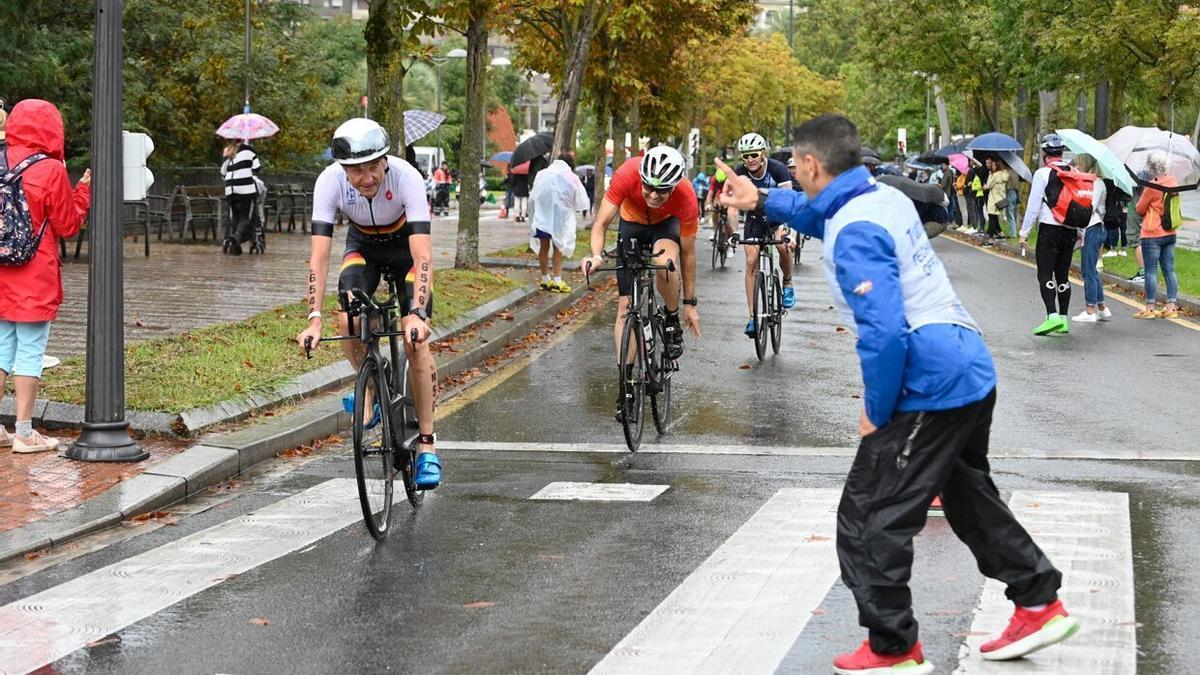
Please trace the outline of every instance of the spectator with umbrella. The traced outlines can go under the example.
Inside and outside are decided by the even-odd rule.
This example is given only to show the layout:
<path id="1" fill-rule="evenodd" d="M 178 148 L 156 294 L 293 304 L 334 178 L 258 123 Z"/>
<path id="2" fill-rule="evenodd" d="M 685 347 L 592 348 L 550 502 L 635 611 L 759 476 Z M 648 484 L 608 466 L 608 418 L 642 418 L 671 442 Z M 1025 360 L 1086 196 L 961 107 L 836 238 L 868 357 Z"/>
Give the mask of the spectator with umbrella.
<path id="1" fill-rule="evenodd" d="M 1041 147 L 1044 166 L 1034 173 L 1024 219 L 1020 232 L 1020 245 L 1024 248 L 1030 233 L 1036 225 L 1039 229 L 1035 255 L 1040 293 L 1046 310 L 1046 319 L 1032 330 L 1038 336 L 1069 332 L 1067 320 L 1071 295 L 1071 284 L 1069 274 L 1073 253 L 1078 237 L 1078 230 L 1067 226 L 1056 218 L 1046 196 L 1052 172 L 1070 171 L 1071 167 L 1061 158 L 1067 146 L 1057 132 L 1044 136 Z"/>
<path id="2" fill-rule="evenodd" d="M 514 222 L 525 222 L 527 216 L 528 202 L 530 193 L 529 172 L 531 163 L 527 161 L 510 168 L 510 184 L 514 200 Z"/>
<path id="3" fill-rule="evenodd" d="M 222 247 L 223 252 L 234 255 L 242 255 L 241 244 L 250 241 L 252 237 L 253 215 L 259 195 L 259 181 L 255 178 L 261 171 L 261 162 L 255 149 L 249 142 L 255 139 L 268 138 L 278 132 L 278 126 L 266 117 L 253 113 L 241 113 L 230 118 L 217 129 L 217 135 L 228 140 L 223 149 L 223 160 L 220 170 L 224 181 L 225 193 L 232 215 L 232 221 L 226 232 Z"/>
<path id="4" fill-rule="evenodd" d="M 1145 297 L 1145 308 L 1134 315 L 1137 319 L 1177 318 L 1178 283 L 1174 263 L 1175 259 L 1176 233 L 1179 224 L 1178 220 L 1172 221 L 1166 198 L 1167 192 L 1156 187 L 1172 188 L 1179 185 L 1178 179 L 1168 173 L 1168 160 L 1166 154 L 1157 151 L 1150 154 L 1145 165 L 1150 177 L 1150 185 L 1145 187 L 1136 204 L 1136 211 L 1142 217 L 1140 234 L 1142 251 L 1145 263 L 1144 287 Z M 1157 310 L 1157 269 L 1161 265 L 1166 285 L 1166 304 L 1161 310 Z"/>

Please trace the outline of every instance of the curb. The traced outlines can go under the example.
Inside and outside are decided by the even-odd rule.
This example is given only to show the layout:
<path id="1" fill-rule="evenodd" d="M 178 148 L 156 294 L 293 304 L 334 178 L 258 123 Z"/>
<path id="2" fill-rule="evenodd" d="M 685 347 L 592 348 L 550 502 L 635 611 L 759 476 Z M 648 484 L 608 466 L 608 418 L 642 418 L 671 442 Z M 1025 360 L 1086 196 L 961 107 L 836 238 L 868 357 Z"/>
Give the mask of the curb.
<path id="1" fill-rule="evenodd" d="M 1131 283 L 1128 279 L 1103 271 L 1100 273 L 1102 284 L 1115 287 L 1124 294 L 1136 300 L 1144 298 L 1142 285 Z M 1180 294 L 1177 303 L 1181 308 L 1200 317 L 1200 299 Z M 948 229 L 942 235 L 977 248 L 983 248 L 975 237 Z M 996 242 L 992 248 L 1006 253 L 1015 258 L 1032 261 L 1028 256 L 1022 257 L 1018 246 L 1005 242 Z M 1078 262 L 1072 261 L 1071 272 L 1082 277 L 1082 268 Z"/>
<path id="2" fill-rule="evenodd" d="M 538 259 L 520 258 L 486 257 L 480 257 L 480 265 L 486 267 L 538 268 L 539 264 Z M 580 262 L 576 260 L 564 260 L 562 269 L 566 270 L 577 271 L 581 269 Z"/>
<path id="3" fill-rule="evenodd" d="M 210 437 L 75 507 L 30 524 L 0 533 L 0 564 L 46 548 L 51 548 L 141 514 L 161 509 L 235 476 L 283 451 L 336 433 L 349 427 L 351 416 L 343 411 L 340 395 L 330 393 L 294 411 L 247 428 Z M 511 321 L 495 320 L 491 326 L 482 329 L 480 345 L 439 364 L 439 372 L 459 372 L 472 368 L 501 351 L 513 340 L 580 299 L 590 291 L 581 287 Z M 529 297 L 529 285 L 480 307 L 446 330 L 444 337 L 484 324 L 486 319 L 502 309 Z"/>
<path id="4" fill-rule="evenodd" d="M 184 411 L 178 414 L 132 410 L 125 411 L 131 430 L 183 437 L 193 437 L 205 430 L 218 425 L 240 421 L 259 411 L 304 398 L 351 382 L 355 374 L 349 363 L 343 360 L 300 375 L 269 390 L 251 392 L 243 396 Z M 432 340 L 436 342 L 470 329 L 506 307 L 531 297 L 539 291 L 535 284 L 527 284 L 464 314 L 449 326 L 433 330 Z M 77 428 L 84 422 L 85 406 L 38 399 L 35 403 L 33 424 L 49 428 Z M 7 397 L 0 405 L 0 422 L 11 424 L 14 418 L 15 402 Z"/>

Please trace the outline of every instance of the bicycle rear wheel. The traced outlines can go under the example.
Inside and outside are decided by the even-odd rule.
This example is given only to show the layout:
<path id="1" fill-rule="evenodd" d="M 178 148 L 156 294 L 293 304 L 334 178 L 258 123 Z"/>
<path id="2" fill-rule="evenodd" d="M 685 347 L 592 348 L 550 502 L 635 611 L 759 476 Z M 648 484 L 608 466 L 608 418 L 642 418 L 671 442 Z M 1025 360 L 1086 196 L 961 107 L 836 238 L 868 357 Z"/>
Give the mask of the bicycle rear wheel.
<path id="1" fill-rule="evenodd" d="M 773 354 L 778 354 L 780 349 L 783 322 L 782 291 L 780 276 L 772 274 L 771 279 L 770 310 L 770 335 Z"/>
<path id="2" fill-rule="evenodd" d="M 721 233 L 716 229 L 714 233 L 714 238 L 712 242 L 712 259 L 711 264 L 713 269 L 717 269 L 718 262 L 720 255 L 721 239 Z"/>
<path id="3" fill-rule="evenodd" d="M 620 363 L 633 365 L 630 377 L 625 377 L 624 369 L 619 369 L 620 412 L 624 435 L 630 451 L 636 451 L 640 445 L 644 426 L 644 402 L 646 383 L 645 343 L 638 316 L 632 314 L 626 318 L 622 334 Z"/>
<path id="4" fill-rule="evenodd" d="M 756 276 L 753 297 L 754 301 L 755 333 L 754 339 L 757 358 L 761 361 L 765 355 L 769 327 L 767 323 L 771 315 L 769 310 L 766 274 L 760 269 Z"/>
<path id="5" fill-rule="evenodd" d="M 653 321 L 654 339 L 654 348 L 648 355 L 649 365 L 648 369 L 651 377 L 650 398 L 652 412 L 656 428 L 659 434 L 666 434 L 672 418 L 672 407 L 671 382 L 674 365 L 666 356 L 666 347 L 664 319 L 660 314 L 656 314 Z"/>
<path id="6" fill-rule="evenodd" d="M 354 456 L 358 492 L 367 529 L 375 539 L 382 541 L 387 535 L 393 496 L 393 441 L 390 414 L 381 414 L 378 423 L 369 430 L 364 420 L 373 417 L 373 404 L 370 414 L 365 406 L 368 394 L 372 392 L 372 401 L 388 402 L 388 384 L 375 356 L 368 354 L 360 367 L 356 381 L 352 429 Z"/>

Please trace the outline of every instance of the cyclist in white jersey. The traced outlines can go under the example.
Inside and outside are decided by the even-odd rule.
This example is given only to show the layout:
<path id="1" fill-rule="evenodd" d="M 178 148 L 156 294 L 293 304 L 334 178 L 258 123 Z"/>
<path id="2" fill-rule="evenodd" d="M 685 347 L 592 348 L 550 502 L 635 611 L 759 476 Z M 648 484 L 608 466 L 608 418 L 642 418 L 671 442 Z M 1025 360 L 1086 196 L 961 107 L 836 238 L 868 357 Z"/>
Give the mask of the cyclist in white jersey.
<path id="1" fill-rule="evenodd" d="M 366 118 L 353 118 L 336 129 L 331 150 L 336 163 L 326 168 L 316 181 L 313 200 L 311 252 L 307 294 L 310 311 L 308 327 L 296 337 L 301 347 L 309 337 L 315 347 L 321 336 L 321 310 L 337 211 L 342 212 L 350 221 L 340 273 L 338 295 L 341 308 L 336 318 L 340 335 L 350 334 L 346 310 L 351 288 L 374 294 L 385 268 L 406 282 L 398 285 L 402 316 L 401 322 L 419 428 L 415 483 L 422 489 L 432 489 L 441 482 L 441 466 L 435 450 L 433 406 L 435 401 L 436 367 L 429 345 L 429 317 L 433 304 L 433 279 L 430 213 L 423 180 L 418 170 L 404 160 L 387 154 L 391 144 L 387 134 L 379 124 Z M 365 345 L 355 340 L 341 341 L 343 350 L 356 370 L 365 356 Z M 371 411 L 374 407 L 367 403 L 362 409 Z M 410 336 L 415 329 L 417 336 L 415 343 Z"/>

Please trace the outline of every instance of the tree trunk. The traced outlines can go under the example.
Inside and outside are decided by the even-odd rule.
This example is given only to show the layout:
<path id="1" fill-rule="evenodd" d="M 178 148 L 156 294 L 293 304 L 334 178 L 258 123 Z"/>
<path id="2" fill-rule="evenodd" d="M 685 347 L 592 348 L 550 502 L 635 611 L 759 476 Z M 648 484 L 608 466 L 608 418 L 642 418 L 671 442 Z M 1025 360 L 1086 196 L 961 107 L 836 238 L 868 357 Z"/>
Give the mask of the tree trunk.
<path id="1" fill-rule="evenodd" d="M 1113 81 L 1111 87 L 1111 99 L 1110 116 L 1113 118 L 1110 123 L 1110 127 L 1114 130 L 1124 125 L 1125 113 L 1125 89 L 1126 87 L 1124 79 L 1118 78 Z"/>
<path id="2" fill-rule="evenodd" d="M 1039 92 L 1039 107 L 1038 136 L 1039 138 L 1059 127 L 1059 112 L 1058 100 L 1059 94 L 1058 90 L 1043 90 Z"/>
<path id="3" fill-rule="evenodd" d="M 486 91 L 487 28 L 485 15 L 479 14 L 471 16 L 466 32 L 467 42 L 467 81 L 459 165 L 461 192 L 459 203 L 459 217 L 455 263 L 455 268 L 477 268 L 479 264 L 478 236 L 479 228 L 480 195 L 479 182 L 480 168 L 483 157 L 482 145 L 484 138 Z"/>
<path id="4" fill-rule="evenodd" d="M 1030 101 L 1028 88 L 1022 85 L 1018 88 L 1015 115 L 1015 136 L 1025 150 L 1023 159 L 1027 165 L 1032 165 L 1034 144 L 1030 138 L 1033 127 L 1033 113 Z"/>
<path id="5" fill-rule="evenodd" d="M 595 179 L 593 196 L 593 204 L 598 204 L 603 197 L 606 189 L 606 166 L 607 160 L 605 146 L 608 134 L 608 113 L 607 108 L 600 100 L 594 104 L 596 122 L 595 129 L 595 138 L 597 150 L 597 155 L 594 163 L 595 167 Z"/>
<path id="6" fill-rule="evenodd" d="M 1161 129 L 1172 131 L 1170 121 L 1170 108 L 1171 102 L 1170 98 L 1163 97 L 1158 100 L 1156 108 L 1156 125 Z"/>
<path id="7" fill-rule="evenodd" d="M 397 25 L 404 13 L 394 10 L 396 0 L 374 0 L 371 5 L 371 11 L 364 30 L 367 46 L 369 111 L 371 115 L 389 132 L 393 140 L 393 153 L 403 156 L 405 132 L 404 125 L 403 76 L 404 72 L 400 65 L 404 59 L 402 34 L 405 26 Z"/>
<path id="8" fill-rule="evenodd" d="M 620 167 L 626 159 L 625 143 L 626 129 L 626 119 L 624 111 L 619 110 L 613 113 L 613 165 L 614 171 Z"/>
<path id="9" fill-rule="evenodd" d="M 636 97 L 632 103 L 629 115 L 629 132 L 631 137 L 630 146 L 630 152 L 633 156 L 637 156 L 640 152 L 641 148 L 640 135 L 640 104 Z"/>
<path id="10" fill-rule="evenodd" d="M 556 109 L 556 124 L 551 156 L 554 158 L 566 151 L 573 152 L 575 147 L 575 128 L 578 105 L 591 42 L 601 10 L 599 0 L 587 0 L 582 10 L 577 33 L 572 37 L 575 41 L 568 56 L 561 94 Z"/>
<path id="11" fill-rule="evenodd" d="M 1107 79 L 1102 79 L 1097 85 L 1095 93 L 1094 115 L 1093 126 L 1093 136 L 1098 139 L 1102 139 L 1110 136 L 1109 105 L 1109 84 Z"/>
<path id="12" fill-rule="evenodd" d="M 1198 112 L 1196 123 L 1193 130 L 1192 137 L 1192 142 L 1194 146 L 1200 146 L 1200 112 Z"/>
<path id="13" fill-rule="evenodd" d="M 939 142 L 938 147 L 943 147 L 950 144 L 951 140 L 951 132 L 946 103 L 940 85 L 936 81 L 933 85 L 934 89 L 936 109 L 940 132 Z"/>
<path id="14" fill-rule="evenodd" d="M 1088 101 L 1086 91 L 1081 90 L 1077 97 L 1076 128 L 1081 131 L 1087 133 L 1087 105 Z"/>

